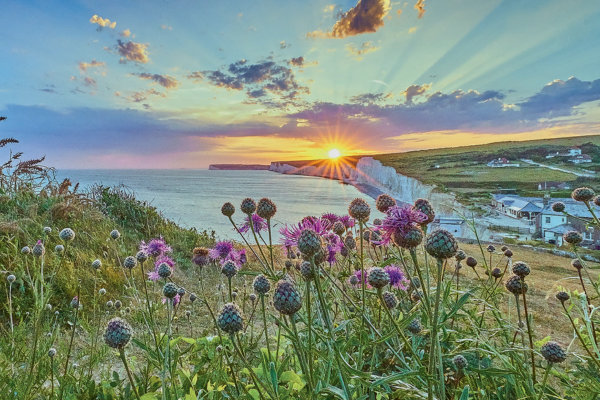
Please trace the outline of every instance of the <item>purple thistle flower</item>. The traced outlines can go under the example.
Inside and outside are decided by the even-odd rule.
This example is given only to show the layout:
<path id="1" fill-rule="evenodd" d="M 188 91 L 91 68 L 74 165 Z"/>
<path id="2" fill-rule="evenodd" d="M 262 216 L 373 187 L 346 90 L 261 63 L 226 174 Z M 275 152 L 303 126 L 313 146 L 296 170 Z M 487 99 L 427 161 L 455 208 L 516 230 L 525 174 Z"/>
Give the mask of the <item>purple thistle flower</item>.
<path id="1" fill-rule="evenodd" d="M 228 261 L 233 261 L 236 266 L 238 270 L 247 262 L 246 249 L 242 249 L 238 251 L 234 250 L 233 250 L 229 253 L 227 257 L 226 257 L 220 261 L 221 266 L 225 264 Z"/>
<path id="2" fill-rule="evenodd" d="M 382 237 L 380 244 L 387 245 L 392 241 L 392 235 L 397 231 L 404 233 L 410 228 L 419 226 L 419 224 L 427 220 L 428 218 L 423 212 L 416 210 L 409 206 L 405 205 L 406 206 L 396 206 L 389 208 L 386 213 L 387 215 L 383 220 L 381 225 L 375 228 L 380 232 Z"/>
<path id="3" fill-rule="evenodd" d="M 157 257 L 166 253 L 172 253 L 172 248 L 166 244 L 165 240 L 161 237 L 152 239 L 146 244 L 143 240 L 141 243 L 139 249 L 150 255 L 150 256 Z"/>
<path id="4" fill-rule="evenodd" d="M 353 218 L 352 218 L 348 215 L 344 215 L 339 218 L 339 221 L 343 223 L 345 228 L 347 229 L 351 228 L 355 226 L 355 222 Z"/>
<path id="5" fill-rule="evenodd" d="M 163 263 L 165 263 L 171 267 L 171 269 L 174 269 L 175 265 L 175 261 L 170 257 L 163 254 L 158 257 L 157 258 L 155 262 L 155 269 L 156 269 Z"/>
<path id="6" fill-rule="evenodd" d="M 332 226 L 335 222 L 339 221 L 340 217 L 338 215 L 331 213 L 326 213 L 321 216 L 321 220 L 326 220 L 330 222 Z"/>
<path id="7" fill-rule="evenodd" d="M 258 233 L 269 228 L 268 227 L 266 220 L 256 214 L 252 214 L 251 216 L 254 229 L 255 232 Z M 249 216 L 247 214 L 245 217 L 245 221 L 238 230 L 242 233 L 245 233 L 251 231 L 249 220 Z"/>
<path id="8" fill-rule="evenodd" d="M 160 278 L 157 271 L 156 270 L 147 273 L 148 277 L 149 280 L 154 281 L 158 281 Z"/>
<path id="9" fill-rule="evenodd" d="M 368 276 L 368 271 L 369 270 L 365 271 L 365 276 L 361 278 L 362 274 L 362 270 L 356 270 L 352 276 L 350 277 L 354 276 L 358 279 L 358 283 L 356 285 L 352 285 L 356 288 L 358 288 L 362 286 L 360 285 L 366 282 L 366 288 L 371 289 L 372 287 L 368 282 L 367 278 Z"/>
<path id="10" fill-rule="evenodd" d="M 406 278 L 401 268 L 393 264 L 384 267 L 385 272 L 388 273 L 390 280 L 390 286 L 399 289 L 406 291 L 408 288 L 407 284 L 410 282 Z"/>
<path id="11" fill-rule="evenodd" d="M 296 247 L 299 237 L 304 229 L 313 229 L 318 235 L 322 237 L 328 232 L 332 225 L 330 221 L 326 220 L 322 220 L 315 217 L 305 217 L 301 222 L 296 225 L 292 225 L 290 226 L 286 225 L 279 230 L 280 234 L 282 235 L 281 242 L 285 248 L 292 247 Z"/>
<path id="12" fill-rule="evenodd" d="M 180 296 L 178 293 L 173 299 L 173 306 L 177 305 L 180 301 Z M 163 298 L 162 301 L 163 305 L 164 304 L 166 303 L 168 299 L 167 298 Z"/>
<path id="13" fill-rule="evenodd" d="M 234 246 L 232 242 L 228 241 L 220 241 L 215 243 L 215 247 L 209 250 L 209 257 L 214 260 L 218 260 L 219 259 L 223 260 L 234 250 Z"/>

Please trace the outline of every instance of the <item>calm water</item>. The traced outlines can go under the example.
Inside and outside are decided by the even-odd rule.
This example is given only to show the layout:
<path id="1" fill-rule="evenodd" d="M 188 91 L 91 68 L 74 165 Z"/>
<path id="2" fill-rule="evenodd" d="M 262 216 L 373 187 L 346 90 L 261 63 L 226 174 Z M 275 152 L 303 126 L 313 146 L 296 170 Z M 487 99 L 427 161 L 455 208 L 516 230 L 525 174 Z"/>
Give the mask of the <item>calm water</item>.
<path id="1" fill-rule="evenodd" d="M 220 213 L 221 204 L 230 201 L 236 206 L 236 212 L 233 217 L 236 222 L 241 222 L 243 218 L 239 208 L 242 198 L 251 197 L 257 201 L 263 197 L 268 197 L 274 201 L 278 208 L 274 221 L 277 230 L 281 224 L 297 222 L 307 215 L 320 215 L 326 212 L 345 214 L 352 199 L 360 197 L 368 201 L 372 208 L 376 212 L 373 199 L 360 192 L 352 186 L 328 179 L 291 175 L 284 175 L 266 171 L 220 171 L 198 170 L 59 170 L 58 179 L 70 178 L 73 184 L 79 182 L 82 189 L 94 183 L 100 183 L 106 186 L 123 184 L 134 190 L 138 199 L 148 201 L 163 212 L 165 216 L 185 227 L 195 227 L 200 230 L 214 230 L 220 238 L 236 238 L 236 234 L 227 218 Z"/>

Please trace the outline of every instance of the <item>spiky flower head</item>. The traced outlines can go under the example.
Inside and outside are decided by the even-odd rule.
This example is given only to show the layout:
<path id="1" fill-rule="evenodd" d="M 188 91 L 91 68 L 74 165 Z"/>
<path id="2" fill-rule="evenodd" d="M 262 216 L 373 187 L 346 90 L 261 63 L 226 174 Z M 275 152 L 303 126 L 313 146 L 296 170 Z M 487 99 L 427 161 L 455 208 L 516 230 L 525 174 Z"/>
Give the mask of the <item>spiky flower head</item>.
<path id="1" fill-rule="evenodd" d="M 495 246 L 491 245 L 489 245 L 486 250 L 490 253 L 492 253 L 496 251 Z"/>
<path id="2" fill-rule="evenodd" d="M 387 212 L 389 208 L 396 206 L 396 201 L 394 198 L 387 194 L 382 194 L 377 197 L 376 202 L 376 207 L 380 212 L 385 213 Z"/>
<path id="3" fill-rule="evenodd" d="M 600 196 L 595 196 L 593 199 L 593 201 L 594 205 L 599 206 L 600 206 Z"/>
<path id="4" fill-rule="evenodd" d="M 119 239 L 121 235 L 119 231 L 115 229 L 110 232 L 110 237 L 115 240 Z"/>
<path id="5" fill-rule="evenodd" d="M 285 267 L 288 271 L 289 270 L 291 269 L 293 265 L 292 261 L 288 259 L 288 260 L 285 261 Z"/>
<path id="6" fill-rule="evenodd" d="M 136 258 L 138 262 L 142 263 L 146 261 L 149 257 L 147 253 L 144 251 L 141 250 L 136 253 Z"/>
<path id="7" fill-rule="evenodd" d="M 573 259 L 571 262 L 571 266 L 577 270 L 579 271 L 580 270 L 583 268 L 583 263 L 578 259 Z"/>
<path id="8" fill-rule="evenodd" d="M 47 353 L 50 358 L 54 358 L 56 356 L 57 352 L 58 351 L 54 348 L 50 348 Z"/>
<path id="9" fill-rule="evenodd" d="M 103 296 L 104 295 L 107 293 L 106 289 L 102 288 L 99 290 L 99 294 Z"/>
<path id="10" fill-rule="evenodd" d="M 452 234 L 446 230 L 440 229 L 428 235 L 425 247 L 426 251 L 433 257 L 440 259 L 445 259 L 453 257 L 458 250 L 458 243 Z"/>
<path id="11" fill-rule="evenodd" d="M 277 208 L 275 204 L 271 200 L 267 198 L 262 198 L 258 203 L 256 210 L 256 213 L 262 218 L 269 220 L 276 214 Z"/>
<path id="12" fill-rule="evenodd" d="M 455 259 L 460 262 L 461 261 L 466 259 L 467 258 L 467 254 L 462 250 L 458 250 L 455 256 Z"/>
<path id="13" fill-rule="evenodd" d="M 52 229 L 52 228 L 47 226 L 43 228 L 44 235 L 45 234 L 47 235 L 51 233 Z"/>
<path id="14" fill-rule="evenodd" d="M 417 289 L 421 287 L 421 283 L 419 278 L 417 277 L 413 277 L 410 283 L 411 284 L 411 288 L 416 289 Z"/>
<path id="15" fill-rule="evenodd" d="M 102 263 L 101 260 L 97 259 L 91 263 L 91 266 L 96 270 L 102 267 Z"/>
<path id="16" fill-rule="evenodd" d="M 59 234 L 59 238 L 64 241 L 66 242 L 71 241 L 75 238 L 75 232 L 70 228 L 64 228 Z"/>
<path id="17" fill-rule="evenodd" d="M 473 257 L 469 257 L 466 259 L 466 263 L 469 267 L 474 268 L 478 264 L 477 260 Z"/>
<path id="18" fill-rule="evenodd" d="M 368 230 L 364 230 L 362 238 L 364 239 L 362 240 L 368 241 L 366 242 L 370 241 L 372 231 L 371 233 L 371 231 L 367 229 Z"/>
<path id="19" fill-rule="evenodd" d="M 243 314 L 241 310 L 238 306 L 233 303 L 228 303 L 223 306 L 220 312 L 217 321 L 217 323 L 220 329 L 229 334 L 232 335 L 240 331 L 244 328 L 244 319 Z"/>
<path id="20" fill-rule="evenodd" d="M 186 291 L 183 287 L 179 287 L 178 290 L 177 294 L 182 298 L 185 296 L 186 292 Z"/>
<path id="21" fill-rule="evenodd" d="M 163 294 L 165 297 L 169 299 L 173 299 L 178 293 L 178 288 L 175 284 L 171 282 L 167 282 L 163 287 Z"/>
<path id="22" fill-rule="evenodd" d="M 243 213 L 249 215 L 253 214 L 256 210 L 256 204 L 254 200 L 250 198 L 245 198 L 242 202 L 240 208 Z"/>
<path id="23" fill-rule="evenodd" d="M 137 266 L 137 259 L 133 256 L 129 256 L 124 259 L 123 266 L 128 269 L 132 269 Z"/>
<path id="24" fill-rule="evenodd" d="M 393 232 L 391 238 L 394 243 L 398 246 L 405 249 L 411 249 L 417 247 L 423 240 L 424 234 L 420 227 L 416 226 L 412 226 L 403 230 L 399 229 Z"/>
<path id="25" fill-rule="evenodd" d="M 34 247 L 33 246 L 32 254 L 36 257 L 42 257 L 45 253 L 45 248 L 43 244 L 39 239 L 38 241 Z"/>
<path id="26" fill-rule="evenodd" d="M 508 258 L 511 258 L 513 256 L 513 252 L 509 249 L 507 249 L 504 251 L 504 255 Z"/>
<path id="27" fill-rule="evenodd" d="M 352 250 L 356 249 L 356 242 L 353 236 L 348 234 L 344 240 L 344 245 L 347 249 Z"/>
<path id="28" fill-rule="evenodd" d="M 346 229 L 344 225 L 341 221 L 336 221 L 332 226 L 332 231 L 338 235 L 341 235 L 346 232 L 345 231 Z"/>
<path id="29" fill-rule="evenodd" d="M 416 303 L 416 302 L 421 301 L 424 295 L 422 291 L 418 290 L 413 290 L 411 293 L 411 300 Z"/>
<path id="30" fill-rule="evenodd" d="M 55 246 L 55 252 L 60 253 L 62 253 L 64 250 L 64 246 L 60 244 Z"/>
<path id="31" fill-rule="evenodd" d="M 567 231 L 563 236 L 563 240 L 567 243 L 574 245 L 576 245 L 582 242 L 583 241 L 583 237 L 580 232 L 574 231 Z"/>
<path id="32" fill-rule="evenodd" d="M 356 220 L 364 223 L 368 221 L 370 216 L 370 207 L 365 200 L 359 198 L 355 198 L 351 203 L 348 209 L 349 215 Z"/>
<path id="33" fill-rule="evenodd" d="M 109 301 L 106 302 L 106 308 L 110 309 L 114 306 L 113 302 L 109 300 Z"/>
<path id="34" fill-rule="evenodd" d="M 468 361 L 467 360 L 464 356 L 460 355 L 456 355 L 452 360 L 453 363 L 457 370 L 460 371 L 464 370 L 468 365 Z"/>
<path id="35" fill-rule="evenodd" d="M 287 315 L 293 315 L 302 308 L 302 299 L 299 292 L 296 289 L 291 283 L 285 280 L 280 280 L 277 284 L 274 291 L 273 300 L 273 305 L 278 312 Z"/>
<path id="36" fill-rule="evenodd" d="M 227 203 L 224 203 L 221 209 L 221 213 L 225 216 L 230 217 L 235 213 L 235 208 L 233 204 L 229 202 L 225 202 Z"/>
<path id="37" fill-rule="evenodd" d="M 298 240 L 297 246 L 300 252 L 309 257 L 314 255 L 320 251 L 322 246 L 322 241 L 320 236 L 313 230 L 309 228 L 307 228 L 302 231 Z"/>
<path id="38" fill-rule="evenodd" d="M 421 212 L 427 216 L 427 219 L 420 224 L 425 225 L 426 225 L 434 221 L 435 219 L 435 213 L 433 207 L 430 202 L 426 199 L 417 199 L 414 204 L 413 208 Z"/>
<path id="39" fill-rule="evenodd" d="M 563 291 L 559 291 L 556 295 L 556 298 L 563 303 L 566 301 L 568 301 L 570 299 L 570 295 L 567 293 Z"/>
<path id="40" fill-rule="evenodd" d="M 312 281 L 314 278 L 314 271 L 310 262 L 308 261 L 303 261 L 300 266 L 300 272 L 305 281 Z"/>
<path id="41" fill-rule="evenodd" d="M 508 246 L 504 245 L 502 246 L 501 247 L 501 251 L 504 252 L 508 249 Z"/>
<path id="42" fill-rule="evenodd" d="M 238 272 L 237 267 L 233 261 L 228 261 L 222 266 L 221 271 L 221 273 L 230 279 L 230 278 L 234 277 L 237 273 Z"/>
<path id="43" fill-rule="evenodd" d="M 172 274 L 172 272 L 171 268 L 168 264 L 163 262 L 159 265 L 158 270 L 157 272 L 159 277 L 165 279 L 169 278 Z"/>
<path id="44" fill-rule="evenodd" d="M 407 330 L 414 335 L 416 335 L 420 333 L 422 329 L 422 327 L 420 322 L 418 319 L 413 319 L 409 324 L 408 323 Z"/>
<path id="45" fill-rule="evenodd" d="M 492 277 L 496 278 L 494 279 L 498 279 L 502 276 L 502 272 L 500 268 L 494 268 L 491 273 Z"/>
<path id="46" fill-rule="evenodd" d="M 398 304 L 398 300 L 396 296 L 392 293 L 387 291 L 382 294 L 384 305 L 390 310 L 395 308 Z"/>
<path id="47" fill-rule="evenodd" d="M 567 355 L 565 351 L 557 342 L 549 341 L 542 346 L 540 351 L 542 355 L 548 363 L 561 363 L 565 361 Z"/>
<path id="48" fill-rule="evenodd" d="M 348 249 L 346 247 L 342 247 L 340 250 L 340 255 L 344 257 L 348 257 L 349 253 Z"/>
<path id="49" fill-rule="evenodd" d="M 506 283 L 505 286 L 507 290 L 516 296 L 521 294 L 525 292 L 527 292 L 528 287 L 527 283 L 523 282 L 521 282 L 521 278 L 519 276 L 513 275 L 515 276 L 510 277 Z"/>
<path id="50" fill-rule="evenodd" d="M 552 210 L 556 212 L 564 212 L 565 208 L 566 208 L 564 203 L 562 202 L 556 202 L 552 204 Z"/>
<path id="51" fill-rule="evenodd" d="M 8 274 L 7 281 L 10 283 L 8 284 L 12 284 L 16 279 L 15 275 L 11 275 L 13 274 L 9 275 Z"/>
<path id="52" fill-rule="evenodd" d="M 357 286 L 359 283 L 359 278 L 355 275 L 351 275 L 349 279 L 349 283 L 353 286 Z"/>
<path id="53" fill-rule="evenodd" d="M 254 228 L 254 232 L 258 233 L 268 229 L 268 225 L 267 220 L 263 218 L 256 214 L 246 215 L 244 219 L 244 223 L 240 226 L 239 231 L 242 233 L 251 232 Z M 249 225 L 252 223 L 252 226 Z"/>
<path id="54" fill-rule="evenodd" d="M 196 300 L 197 300 L 197 295 L 195 293 L 191 293 L 189 299 L 190 297 L 190 301 L 193 302 Z"/>
<path id="55" fill-rule="evenodd" d="M 367 278 L 370 285 L 375 288 L 380 289 L 390 283 L 390 277 L 388 273 L 384 269 L 377 267 L 371 267 L 368 272 Z"/>
<path id="56" fill-rule="evenodd" d="M 521 261 L 520 261 L 513 263 L 512 271 L 514 274 L 522 278 L 523 278 L 530 274 L 530 269 L 526 263 Z"/>
<path id="57" fill-rule="evenodd" d="M 79 308 L 80 306 L 80 302 L 77 295 L 71 300 L 70 304 L 72 308 Z"/>
<path id="58" fill-rule="evenodd" d="M 382 220 L 378 218 L 375 218 L 373 221 L 373 225 L 376 226 L 381 226 L 382 224 Z"/>
<path id="59" fill-rule="evenodd" d="M 398 266 L 394 264 L 390 264 L 383 269 L 388 274 L 389 278 L 389 282 L 390 286 L 399 289 L 403 290 L 407 290 L 407 284 L 410 282 L 406 278 L 402 269 Z"/>
<path id="60" fill-rule="evenodd" d="M 116 300 L 114 303 L 114 305 L 115 309 L 119 310 L 122 306 L 122 302 L 120 300 Z"/>
<path id="61" fill-rule="evenodd" d="M 109 347 L 117 349 L 121 349 L 125 347 L 129 342 L 132 336 L 133 331 L 131 325 L 126 321 L 118 317 L 115 317 L 108 322 L 107 327 L 104 334 L 104 338 L 105 342 Z"/>
<path id="62" fill-rule="evenodd" d="M 147 243 L 142 241 L 139 247 L 139 250 L 143 251 L 150 256 L 158 257 L 167 253 L 172 253 L 172 247 L 168 246 L 165 240 L 161 237 L 157 238 L 153 238 Z"/>
<path id="63" fill-rule="evenodd" d="M 582 188 L 577 188 L 573 191 L 571 196 L 574 200 L 582 202 L 588 202 L 594 198 L 595 196 L 593 189 L 586 187 L 580 187 Z"/>
<path id="64" fill-rule="evenodd" d="M 21 249 L 21 253 L 25 255 L 30 254 L 31 252 L 31 248 L 29 246 L 25 246 Z"/>
<path id="65" fill-rule="evenodd" d="M 264 294 L 270 291 L 271 286 L 270 282 L 267 277 L 261 274 L 256 277 L 253 282 L 253 286 L 255 291 L 259 294 Z"/>

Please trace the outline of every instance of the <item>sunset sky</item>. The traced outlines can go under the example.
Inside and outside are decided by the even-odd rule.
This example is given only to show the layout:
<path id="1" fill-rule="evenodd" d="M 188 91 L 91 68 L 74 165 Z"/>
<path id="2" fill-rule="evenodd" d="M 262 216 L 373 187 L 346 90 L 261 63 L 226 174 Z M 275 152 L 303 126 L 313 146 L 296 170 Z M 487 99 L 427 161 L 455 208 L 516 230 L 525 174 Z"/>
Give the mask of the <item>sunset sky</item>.
<path id="1" fill-rule="evenodd" d="M 324 1 L 206 1 L 202 0 L 110 1 L 1 1 L 0 2 L 0 115 L 9 118 L 0 124 L 0 136 L 19 139 L 16 149 L 31 157 L 46 155 L 48 165 L 64 168 L 203 168 L 212 163 L 267 163 L 274 160 L 325 158 L 333 147 L 345 154 L 383 153 L 490 142 L 600 133 L 600 1 L 555 1 L 435 0 L 400 2 L 377 0 L 345 1 L 334 4 Z"/>

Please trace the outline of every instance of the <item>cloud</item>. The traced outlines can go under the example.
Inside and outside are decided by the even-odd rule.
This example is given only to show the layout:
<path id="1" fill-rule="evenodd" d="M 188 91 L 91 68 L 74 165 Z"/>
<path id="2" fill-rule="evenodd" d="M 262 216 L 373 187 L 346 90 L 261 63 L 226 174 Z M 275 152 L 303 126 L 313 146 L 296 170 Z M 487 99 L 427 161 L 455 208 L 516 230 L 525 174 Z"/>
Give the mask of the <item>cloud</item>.
<path id="1" fill-rule="evenodd" d="M 197 83 L 201 82 L 204 78 L 202 72 L 198 71 L 194 71 L 187 76 L 188 79 L 192 80 L 196 83 Z"/>
<path id="2" fill-rule="evenodd" d="M 335 4 L 330 4 L 332 5 L 327 5 L 324 10 L 325 13 L 332 12 L 333 12 L 336 6 Z"/>
<path id="3" fill-rule="evenodd" d="M 286 44 L 286 42 L 285 41 L 281 41 L 280 44 L 280 49 L 283 49 L 291 47 L 291 44 Z"/>
<path id="4" fill-rule="evenodd" d="M 160 92 L 153 88 L 143 91 L 136 91 L 131 94 L 131 95 L 126 97 L 126 98 L 129 102 L 140 103 L 146 101 L 150 96 L 154 96 L 164 98 L 166 98 L 166 94 Z"/>
<path id="5" fill-rule="evenodd" d="M 391 8 L 390 4 L 390 0 L 358 0 L 357 4 L 347 12 L 342 14 L 340 20 L 335 23 L 331 30 L 327 32 L 317 31 L 307 33 L 307 37 L 312 38 L 343 38 L 368 33 L 374 33 L 380 28 L 384 26 L 384 20 Z"/>
<path id="6" fill-rule="evenodd" d="M 90 63 L 80 62 L 79 62 L 78 66 L 79 70 L 83 73 L 86 73 L 89 68 L 94 68 L 105 67 L 107 63 L 103 62 L 100 62 L 94 59 Z"/>
<path id="7" fill-rule="evenodd" d="M 128 61 L 145 64 L 149 62 L 150 60 L 147 53 L 147 45 L 130 41 L 126 43 L 118 39 L 118 44 L 116 45 L 116 49 L 117 53 L 123 57 L 120 61 L 122 64 Z"/>
<path id="8" fill-rule="evenodd" d="M 387 98 L 391 98 L 392 96 L 391 94 L 377 93 L 379 94 L 369 93 L 358 95 L 350 97 L 350 102 L 356 104 L 371 104 L 381 102 Z"/>
<path id="9" fill-rule="evenodd" d="M 89 87 L 97 87 L 97 83 L 93 78 L 89 77 L 85 77 L 84 80 L 84 85 L 88 86 Z"/>
<path id="10" fill-rule="evenodd" d="M 162 86 L 169 90 L 172 89 L 174 90 L 178 88 L 179 82 L 174 78 L 168 75 L 155 74 L 145 73 L 134 73 L 133 75 L 145 80 L 151 80 L 156 82 Z"/>
<path id="11" fill-rule="evenodd" d="M 292 58 L 289 62 L 288 60 L 288 65 L 289 65 L 302 68 L 307 67 L 314 66 L 318 65 L 318 61 L 306 62 L 305 58 L 301 56 L 300 57 Z"/>
<path id="12" fill-rule="evenodd" d="M 356 47 L 354 44 L 350 43 L 345 46 L 349 53 L 351 55 L 355 56 L 357 60 L 362 60 L 364 54 L 365 54 L 377 51 L 381 49 L 381 47 L 377 47 L 373 46 L 371 41 L 363 43 L 360 47 Z"/>
<path id="13" fill-rule="evenodd" d="M 252 64 L 244 59 L 229 65 L 228 69 L 222 69 L 210 71 L 202 71 L 201 74 L 209 84 L 230 90 L 245 90 L 249 99 L 261 99 L 261 103 L 271 107 L 277 107 L 283 104 L 291 104 L 299 95 L 311 93 L 309 88 L 298 83 L 291 68 L 271 60 L 267 60 Z M 301 57 L 294 59 L 296 63 L 304 63 L 304 59 Z M 276 98 L 279 102 L 274 102 L 269 96 Z"/>
<path id="14" fill-rule="evenodd" d="M 416 4 L 414 6 L 414 10 L 415 8 L 418 12 L 418 18 L 421 19 L 426 11 L 424 8 L 425 6 L 425 0 L 418 0 Z"/>
<path id="15" fill-rule="evenodd" d="M 398 19 L 400 17 L 402 13 L 402 9 L 398 9 L 397 12 Z"/>
<path id="16" fill-rule="evenodd" d="M 413 85 L 409 86 L 406 90 L 400 93 L 400 94 L 405 96 L 406 98 L 406 102 L 407 104 L 411 104 L 414 97 L 416 97 L 422 95 L 428 90 L 431 88 L 431 84 L 424 84 L 422 85 Z"/>
<path id="17" fill-rule="evenodd" d="M 166 30 L 173 30 L 173 28 L 165 24 L 162 24 L 161 27 L 161 29 Z"/>
<path id="18" fill-rule="evenodd" d="M 72 81 L 77 81 L 77 78 L 75 76 L 71 76 L 70 79 Z"/>
<path id="19" fill-rule="evenodd" d="M 410 29 L 409 27 L 408 33 L 411 34 L 417 31 L 417 27 L 411 27 Z"/>
<path id="20" fill-rule="evenodd" d="M 104 19 L 98 16 L 99 15 L 95 15 L 88 21 L 93 24 L 98 24 L 98 29 L 101 30 L 106 27 L 107 28 L 109 28 L 114 29 L 116 26 L 116 22 L 112 22 L 108 19 Z"/>
<path id="21" fill-rule="evenodd" d="M 54 94 L 61 94 L 53 88 L 41 88 L 43 89 L 39 89 L 37 90 L 41 91 Z"/>
<path id="22" fill-rule="evenodd" d="M 131 35 L 131 31 L 128 29 L 126 29 L 121 32 L 118 34 L 122 37 L 129 37 Z"/>

